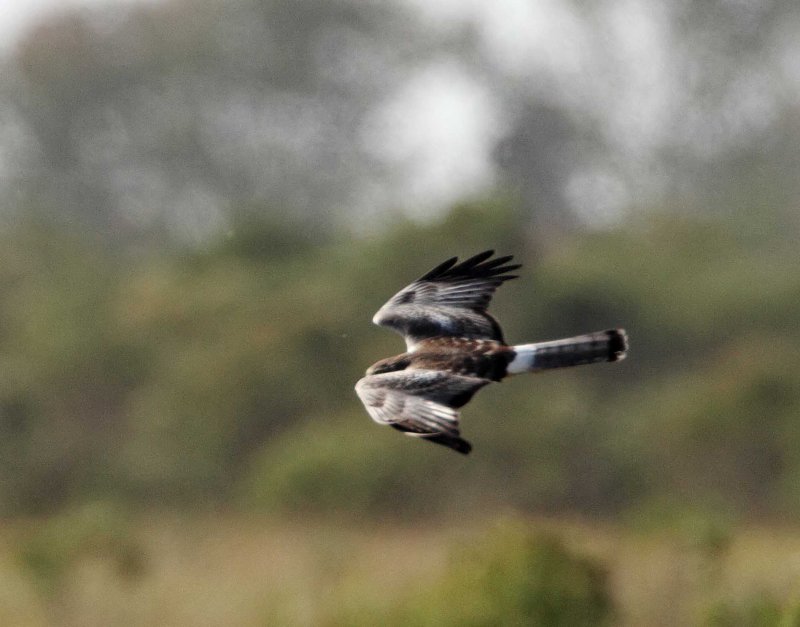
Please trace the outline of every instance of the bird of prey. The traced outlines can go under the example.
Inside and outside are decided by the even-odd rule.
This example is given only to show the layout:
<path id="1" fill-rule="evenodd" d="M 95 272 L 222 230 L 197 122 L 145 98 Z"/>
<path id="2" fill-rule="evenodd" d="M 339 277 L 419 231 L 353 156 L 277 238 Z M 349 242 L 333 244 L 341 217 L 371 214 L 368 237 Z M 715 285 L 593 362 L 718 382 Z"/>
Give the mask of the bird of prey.
<path id="1" fill-rule="evenodd" d="M 486 311 L 496 289 L 506 281 L 518 277 L 510 273 L 520 268 L 520 264 L 509 264 L 513 256 L 493 257 L 494 251 L 488 250 L 459 263 L 457 256 L 449 259 L 431 270 L 393 296 L 374 316 L 373 323 L 392 329 L 405 337 L 407 352 L 376 362 L 366 372 L 366 376 L 357 382 L 355 390 L 373 420 L 415 437 L 449 447 L 463 454 L 471 452 L 471 444 L 460 436 L 459 411 L 482 386 L 516 374 L 600 362 L 611 362 L 624 359 L 627 348 L 627 338 L 624 329 L 611 329 L 553 341 L 516 345 L 506 345 L 499 323 Z"/>

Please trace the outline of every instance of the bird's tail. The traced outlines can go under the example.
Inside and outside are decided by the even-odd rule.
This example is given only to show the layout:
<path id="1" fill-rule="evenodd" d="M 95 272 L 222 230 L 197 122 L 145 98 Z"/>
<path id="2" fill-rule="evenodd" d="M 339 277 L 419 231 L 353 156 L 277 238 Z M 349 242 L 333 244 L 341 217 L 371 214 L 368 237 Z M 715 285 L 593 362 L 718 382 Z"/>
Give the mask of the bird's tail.
<path id="1" fill-rule="evenodd" d="M 559 340 L 513 346 L 512 348 L 516 354 L 507 367 L 507 374 L 516 374 L 524 372 L 533 372 L 546 369 L 574 366 L 599 362 L 613 362 L 624 358 L 628 347 L 627 336 L 623 329 L 612 329 Z"/>

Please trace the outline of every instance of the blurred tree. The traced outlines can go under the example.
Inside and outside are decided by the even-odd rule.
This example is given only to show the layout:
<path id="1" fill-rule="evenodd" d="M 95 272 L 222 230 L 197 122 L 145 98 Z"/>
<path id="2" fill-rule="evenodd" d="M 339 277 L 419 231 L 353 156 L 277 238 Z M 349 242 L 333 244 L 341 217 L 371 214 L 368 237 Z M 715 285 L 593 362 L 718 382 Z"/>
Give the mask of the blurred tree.
<path id="1" fill-rule="evenodd" d="M 110 239 L 145 233 L 163 236 L 164 231 L 193 242 L 219 230 L 282 208 L 281 218 L 321 237 L 340 221 L 362 180 L 376 178 L 375 161 L 365 150 L 361 134 L 365 116 L 391 93 L 391 86 L 411 69 L 447 49 L 447 43 L 427 38 L 422 25 L 398 5 L 340 1 L 239 0 L 230 3 L 173 1 L 163 3 L 59 13 L 28 34 L 17 52 L 14 88 L 5 94 L 26 139 L 24 157 L 28 164 L 15 189 L 30 199 L 51 219 L 78 228 L 86 228 Z"/>
<path id="2" fill-rule="evenodd" d="M 797 233 L 796 206 L 800 190 L 794 173 L 800 160 L 798 114 L 800 87 L 797 70 L 800 11 L 792 0 L 776 0 L 758 4 L 722 1 L 670 3 L 657 0 L 607 1 L 595 3 L 560 3 L 556 9 L 519 9 L 518 20 L 536 34 L 525 36 L 516 30 L 524 27 L 497 21 L 479 10 L 473 16 L 482 53 L 474 62 L 503 112 L 503 130 L 493 154 L 502 182 L 521 192 L 535 228 L 533 235 L 545 241 L 554 232 L 585 224 L 605 225 L 647 205 L 694 212 L 717 212 L 730 219 L 750 210 L 754 201 L 770 209 L 768 230 Z"/>
<path id="3" fill-rule="evenodd" d="M 414 2 L 247 0 L 223 3 L 171 0 L 155 4 L 64 11 L 44 22 L 24 39 L 0 81 L 4 126 L 2 140 L 14 150 L 8 166 L 0 169 L 8 210 L 37 208 L 53 219 L 115 239 L 141 234 L 161 242 L 173 236 L 196 242 L 237 225 L 242 214 L 283 211 L 291 222 L 323 239 L 340 226 L 358 224 L 370 213 L 399 209 L 425 215 L 441 204 L 482 193 L 494 182 L 521 195 L 538 239 L 585 223 L 606 225 L 642 203 L 738 216 L 756 200 L 771 207 L 773 231 L 795 231 L 798 151 L 796 45 L 800 16 L 791 0 L 761 3 L 758 8 L 720 0 L 674 4 L 655 0 L 611 1 L 524 11 L 516 25 L 465 8 L 455 18 L 436 23 Z M 461 126 L 450 135 L 468 137 L 454 159 L 445 145 L 422 148 L 446 136 L 432 131 L 448 124 Z M 450 114 L 436 113 L 436 105 L 453 91 Z M 462 180 L 463 191 L 447 188 L 446 180 Z M 459 108 L 459 98 L 469 100 L 471 108 Z M 535 34 L 515 31 L 529 24 Z"/>
<path id="4" fill-rule="evenodd" d="M 405 4 L 307 0 L 174 2 L 63 13 L 43 23 L 22 42 L 0 80 L 0 179 L 5 221 L 0 239 L 0 512 L 30 511 L 109 494 L 155 502 L 218 502 L 238 493 L 244 506 L 416 514 L 493 504 L 604 515 L 668 497 L 694 501 L 716 498 L 738 512 L 796 513 L 800 464 L 795 416 L 800 396 L 791 365 L 797 357 L 800 286 L 796 269 L 798 131 L 795 66 L 797 7 L 787 0 L 751 7 L 721 0 L 707 3 L 603 2 L 590 6 L 565 3 L 576 45 L 573 67 L 505 65 L 486 47 L 476 23 L 438 31 Z M 395 290 L 444 257 L 489 248 L 512 252 L 528 263 L 527 283 L 503 289 L 494 305 L 510 339 L 542 339 L 622 324 L 632 332 L 632 358 L 615 368 L 509 381 L 502 398 L 481 397 L 469 408 L 476 440 L 484 443 L 466 464 L 372 427 L 351 391 L 367 364 L 401 349 L 400 338 L 369 326 L 369 315 Z M 485 132 L 507 190 L 420 222 L 396 216 L 373 230 L 364 225 L 364 197 L 395 175 L 362 134 L 411 76 L 442 60 L 490 91 L 499 130 Z M 622 54 L 618 46 L 633 32 L 661 37 L 663 57 Z M 644 216 L 615 224 L 615 202 L 633 204 Z M 653 179 L 666 180 L 664 202 L 644 202 Z M 658 86 L 658 96 L 642 104 L 637 96 Z M 591 220 L 597 207 L 609 209 L 609 220 Z M 624 72 L 644 71 L 631 87 Z M 576 229 L 589 220 L 605 229 Z M 173 240 L 206 243 L 176 248 Z M 389 186 L 403 204 L 402 185 Z M 403 109 L 387 126 L 407 120 Z M 118 250 L 136 251 L 119 262 Z"/>
<path id="5" fill-rule="evenodd" d="M 526 248 L 525 214 L 503 199 L 459 207 L 437 224 L 400 223 L 382 236 L 324 247 L 281 224 L 263 223 L 220 237 L 203 251 L 162 254 L 122 265 L 104 245 L 34 225 L 3 234 L 0 262 L 0 512 L 44 510 L 75 500 L 128 497 L 152 503 L 217 503 L 235 496 L 242 507 L 409 516 L 496 507 L 606 515 L 666 500 L 698 505 L 712 498 L 735 513 L 797 513 L 799 388 L 790 365 L 797 360 L 798 284 L 795 247 L 753 239 L 714 219 L 647 219 L 625 227 L 561 238 L 558 246 L 532 255 Z M 477 444 L 473 456 L 457 459 L 372 425 L 351 390 L 367 364 L 403 349 L 400 337 L 369 325 L 370 314 L 395 290 L 447 255 L 473 253 L 493 244 L 537 263 L 526 264 L 525 280 L 508 285 L 492 304 L 510 340 L 545 339 L 618 324 L 628 327 L 634 348 L 630 359 L 614 366 L 514 379 L 474 400 L 463 425 Z"/>
<path id="6" fill-rule="evenodd" d="M 795 208 L 800 192 L 797 178 L 792 174 L 800 164 L 799 133 L 798 125 L 800 85 L 797 81 L 797 35 L 800 30 L 800 6 L 790 0 L 774 0 L 753 5 L 722 0 L 693 2 L 674 5 L 671 9 L 674 36 L 671 41 L 676 76 L 680 78 L 681 87 L 670 114 L 670 132 L 659 151 L 662 162 L 678 184 L 675 191 L 687 198 L 690 207 L 734 217 L 751 212 L 754 204 L 761 205 L 765 222 L 759 230 L 796 237 L 798 225 Z"/>

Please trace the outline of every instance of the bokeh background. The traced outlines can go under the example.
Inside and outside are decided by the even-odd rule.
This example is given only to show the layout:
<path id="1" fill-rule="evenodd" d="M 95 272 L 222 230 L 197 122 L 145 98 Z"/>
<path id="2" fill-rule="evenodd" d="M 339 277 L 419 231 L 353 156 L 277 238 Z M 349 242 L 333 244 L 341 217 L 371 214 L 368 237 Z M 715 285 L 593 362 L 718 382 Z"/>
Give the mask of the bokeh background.
<path id="1" fill-rule="evenodd" d="M 7 625 L 800 625 L 800 6 L 794 1 L 534 0 L 152 0 L 139 2 L 3 3 L 0 24 L 0 623 Z M 402 339 L 369 323 L 374 312 L 394 291 L 450 255 L 471 255 L 488 247 L 523 261 L 522 278 L 501 289 L 492 308 L 512 342 L 543 340 L 619 325 L 629 329 L 631 356 L 616 364 L 518 378 L 486 390 L 464 411 L 463 430 L 476 449 L 466 458 L 372 425 L 352 387 L 370 363 L 403 350 Z"/>

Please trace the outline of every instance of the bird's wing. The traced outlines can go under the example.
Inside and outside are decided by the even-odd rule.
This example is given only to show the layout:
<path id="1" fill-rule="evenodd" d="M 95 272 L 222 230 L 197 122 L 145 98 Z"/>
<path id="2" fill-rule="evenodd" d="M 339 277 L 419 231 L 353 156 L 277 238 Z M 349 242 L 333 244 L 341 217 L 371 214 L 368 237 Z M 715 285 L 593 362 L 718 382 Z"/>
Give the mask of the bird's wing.
<path id="1" fill-rule="evenodd" d="M 468 443 L 460 438 L 458 409 L 470 400 L 474 393 L 490 381 L 486 379 L 456 375 L 445 371 L 425 370 L 405 370 L 366 376 L 357 382 L 355 388 L 357 393 L 372 419 L 381 424 L 388 424 L 410 435 L 425 438 L 466 453 L 471 448 Z"/>
<path id="2" fill-rule="evenodd" d="M 502 333 L 498 324 L 486 311 L 496 289 L 506 281 L 518 277 L 509 273 L 519 268 L 520 264 L 508 264 L 513 256 L 506 256 L 490 259 L 495 252 L 489 249 L 458 264 L 458 257 L 453 257 L 434 268 L 396 294 L 379 310 L 374 319 L 377 324 L 393 328 L 404 334 L 410 345 L 423 338 L 447 336 L 480 338 L 503 341 Z"/>

